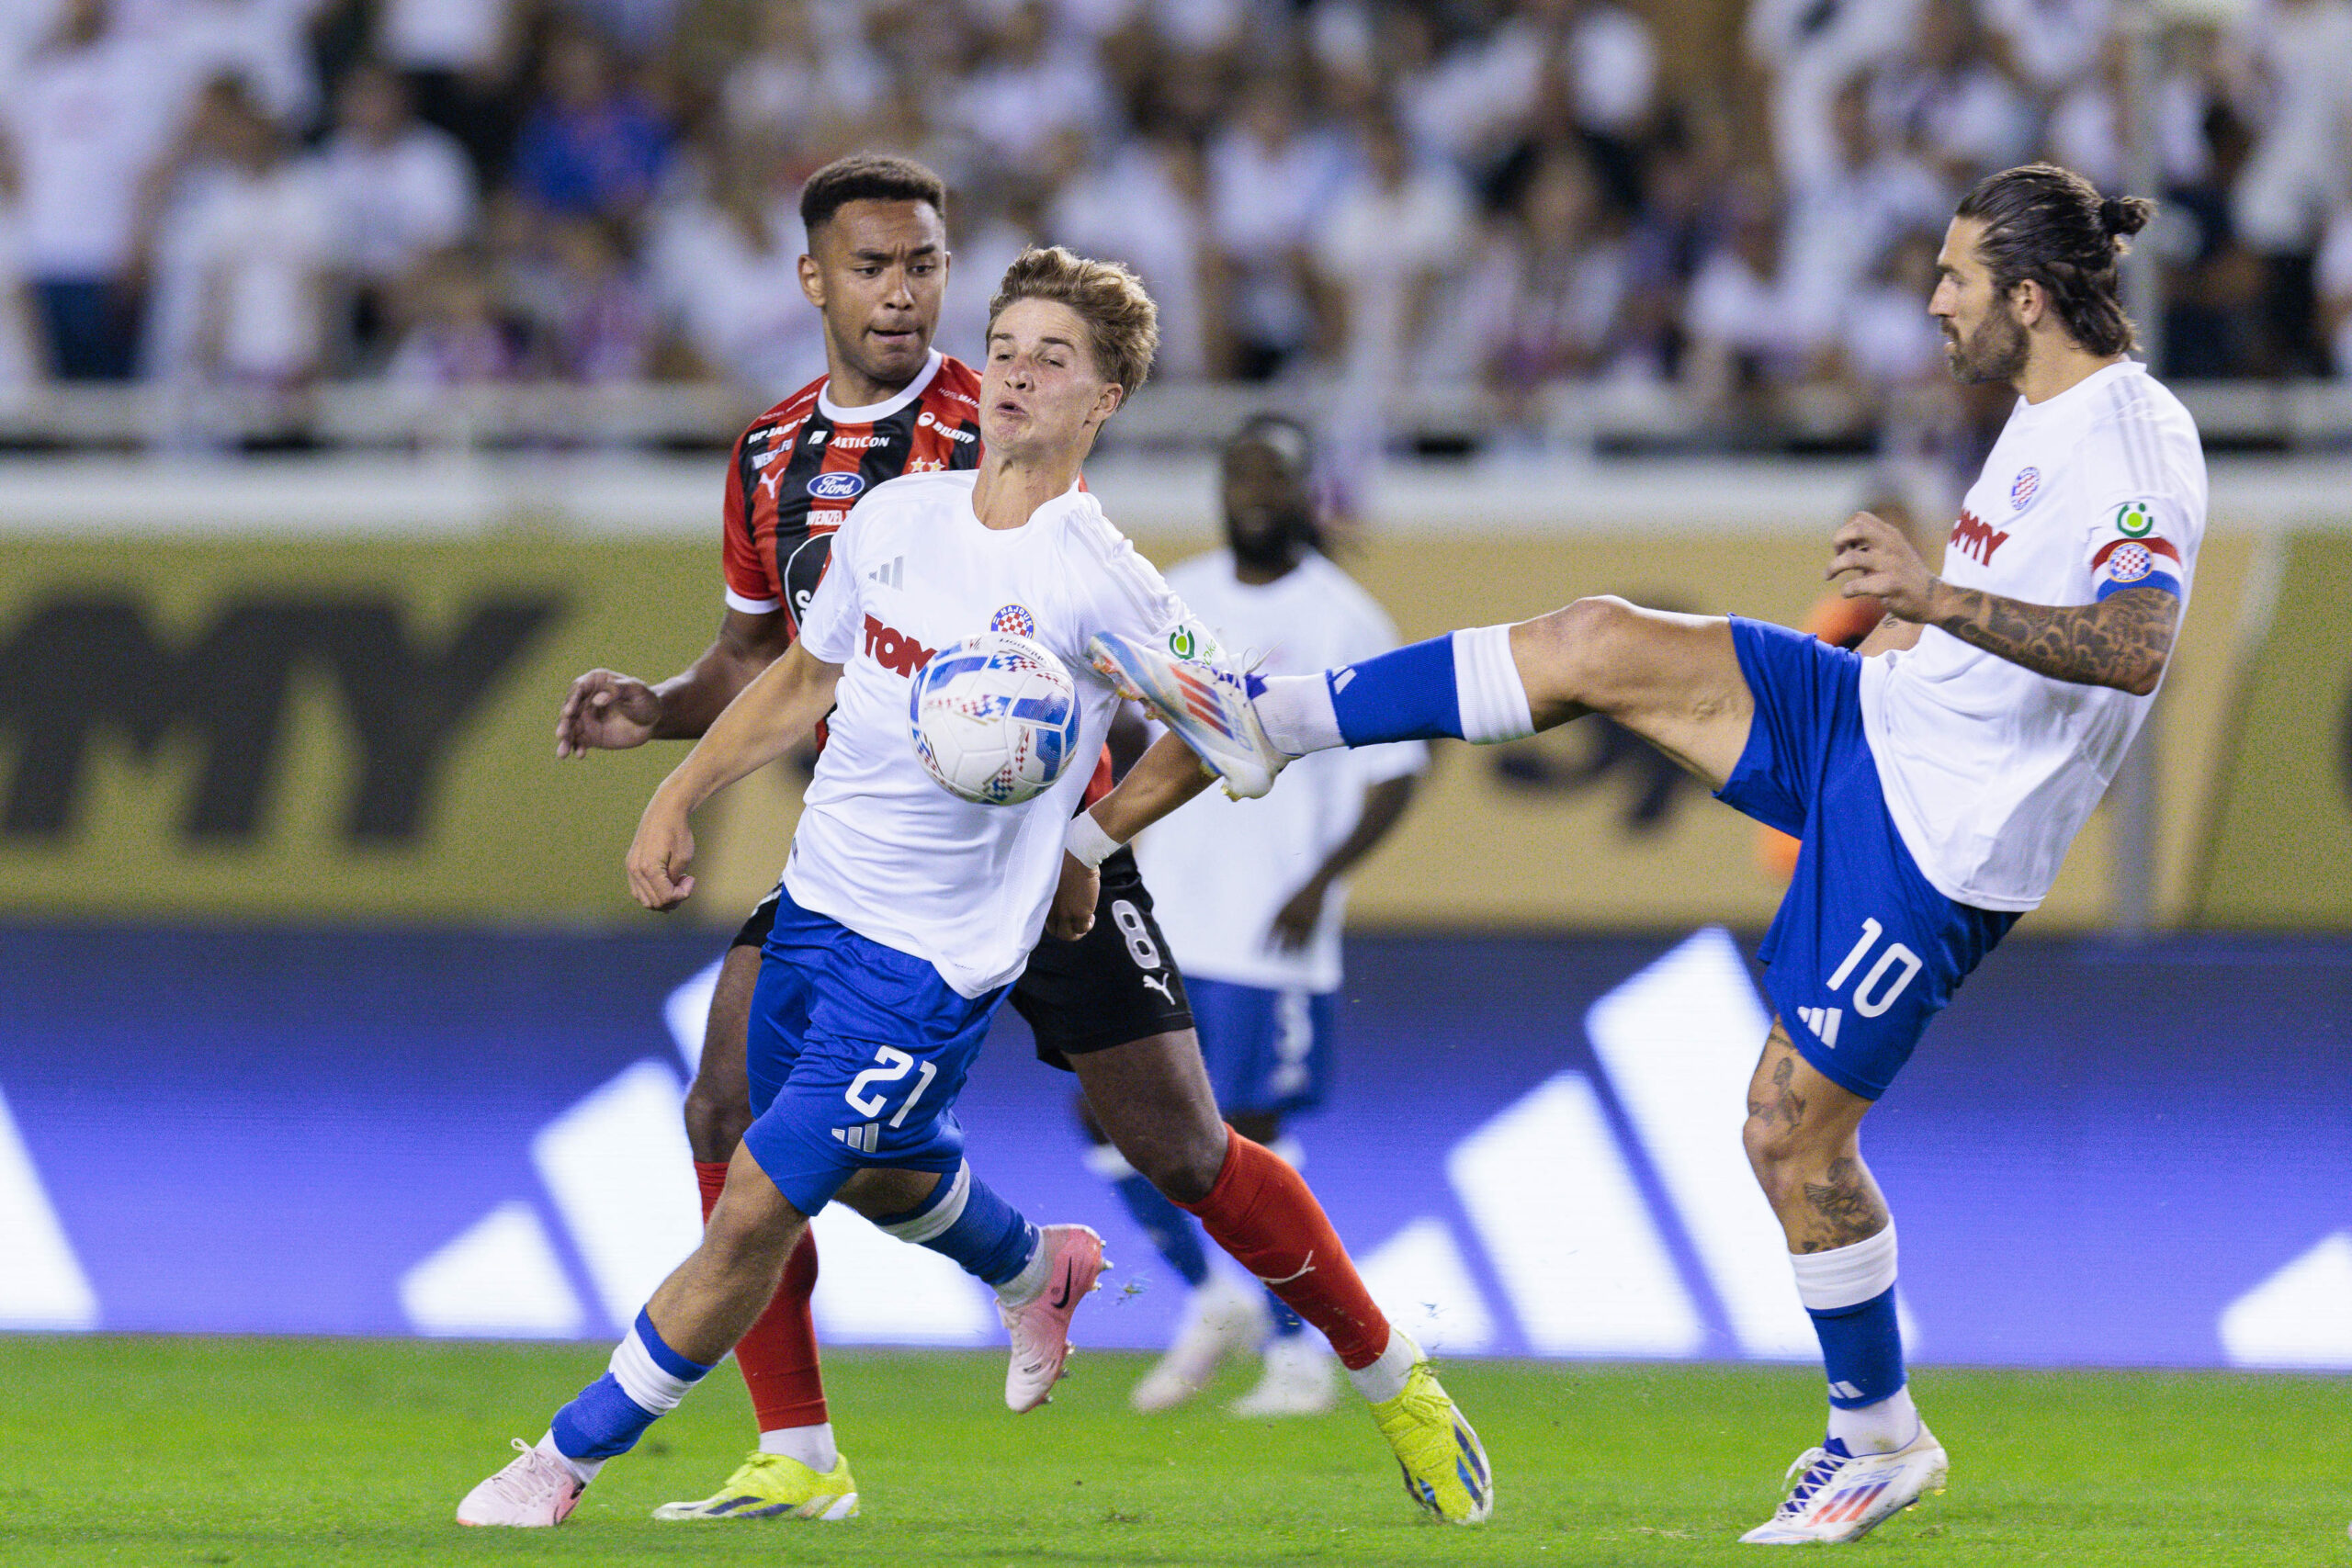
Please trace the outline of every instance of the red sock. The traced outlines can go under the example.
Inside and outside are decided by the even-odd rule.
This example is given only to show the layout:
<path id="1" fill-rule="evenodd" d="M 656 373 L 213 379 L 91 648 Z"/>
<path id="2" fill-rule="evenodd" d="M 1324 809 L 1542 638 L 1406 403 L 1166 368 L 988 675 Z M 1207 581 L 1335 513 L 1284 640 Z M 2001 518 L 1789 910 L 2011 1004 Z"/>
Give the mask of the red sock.
<path id="1" fill-rule="evenodd" d="M 1388 1347 L 1390 1324 L 1374 1303 L 1317 1200 L 1297 1172 L 1272 1152 L 1228 1129 L 1228 1153 L 1216 1185 L 1200 1202 L 1179 1205 L 1199 1218 L 1206 1233 L 1302 1317 L 1326 1336 L 1343 1365 L 1353 1371 L 1371 1364 Z"/>
<path id="2" fill-rule="evenodd" d="M 767 1308 L 734 1348 L 737 1363 L 748 1387 L 762 1432 L 825 1423 L 829 1418 L 809 1302 L 820 1272 L 813 1233 L 805 1233 L 788 1259 L 779 1288 Z M 706 1223 L 724 1186 L 727 1164 L 696 1162 L 695 1169 Z"/>

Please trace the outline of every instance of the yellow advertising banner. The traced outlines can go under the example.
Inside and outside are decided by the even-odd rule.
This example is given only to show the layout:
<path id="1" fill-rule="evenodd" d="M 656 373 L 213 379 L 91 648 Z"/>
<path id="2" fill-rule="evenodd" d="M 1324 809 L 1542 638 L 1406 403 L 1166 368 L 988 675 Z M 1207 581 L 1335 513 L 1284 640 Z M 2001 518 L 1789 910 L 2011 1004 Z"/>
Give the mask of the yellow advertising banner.
<path id="1" fill-rule="evenodd" d="M 2190 913 L 2197 923 L 2228 926 L 2352 926 L 2352 536 L 2301 536 L 2289 544 L 2275 580 L 2277 594 L 2229 708 L 2233 730 L 2216 749 L 2209 857 Z"/>
<path id="2" fill-rule="evenodd" d="M 619 863 L 642 803 L 682 750 L 670 742 L 558 764 L 552 718 L 572 677 L 599 664 L 659 680 L 703 649 L 720 614 L 714 547 L 707 540 L 603 541 L 519 529 L 446 543 L 317 538 L 220 544 L 123 539 L 12 541 L 0 571 L 0 911 L 16 918 L 594 922 L 648 919 L 627 900 Z M 1357 923 L 1393 926 L 1685 926 L 1706 919 L 1760 926 L 1779 896 L 1754 829 L 1636 741 L 1589 720 L 1510 748 L 1443 747 L 1424 795 L 1355 884 Z M 1821 592 L 1826 544 L 1810 530 L 1542 537 L 1417 534 L 1372 540 L 1345 562 L 1412 637 L 1521 617 L 1589 592 L 1617 592 L 1652 604 L 1797 622 Z M 2183 918 L 2232 687 L 2230 645 L 2253 542 L 2225 534 L 2211 541 L 2161 715 L 2160 914 Z M 707 811 L 692 917 L 731 925 L 772 883 L 785 855 L 803 775 L 781 763 Z M 2106 917 L 2111 870 L 2104 830 L 2093 825 L 2039 925 L 2083 926 Z"/>

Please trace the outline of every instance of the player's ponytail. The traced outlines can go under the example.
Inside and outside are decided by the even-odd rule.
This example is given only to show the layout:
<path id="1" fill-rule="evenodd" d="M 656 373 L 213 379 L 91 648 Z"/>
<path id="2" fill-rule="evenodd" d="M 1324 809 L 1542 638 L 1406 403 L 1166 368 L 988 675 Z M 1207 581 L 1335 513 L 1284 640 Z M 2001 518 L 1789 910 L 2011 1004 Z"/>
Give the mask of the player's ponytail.
<path id="1" fill-rule="evenodd" d="M 2136 333 L 2120 302 L 2119 260 L 2128 248 L 2128 237 L 2143 230 L 2155 213 L 2154 203 L 2139 197 L 2102 197 L 2088 179 L 2056 165 L 2037 163 L 1985 176 L 1965 197 L 1954 215 L 1984 224 L 1977 247 L 1987 264 L 1996 293 L 2005 296 L 2020 281 L 2040 284 L 2067 334 L 2091 354 L 2120 355 L 2136 344 Z"/>
<path id="2" fill-rule="evenodd" d="M 2098 221 L 2103 231 L 2112 238 L 2123 240 L 2145 228 L 2154 216 L 2154 204 L 2146 198 L 2134 197 L 2104 198 L 2099 204 Z"/>

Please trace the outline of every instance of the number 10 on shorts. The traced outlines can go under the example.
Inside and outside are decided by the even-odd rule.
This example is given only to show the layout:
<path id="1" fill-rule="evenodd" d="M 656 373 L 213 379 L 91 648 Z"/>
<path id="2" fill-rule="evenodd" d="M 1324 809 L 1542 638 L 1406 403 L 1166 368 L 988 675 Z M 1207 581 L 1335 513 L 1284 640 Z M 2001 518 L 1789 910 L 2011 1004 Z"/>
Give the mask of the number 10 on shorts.
<path id="1" fill-rule="evenodd" d="M 1900 942 L 1887 944 L 1854 988 L 1851 1007 L 1863 1019 L 1883 1016 L 1908 987 L 1924 965 L 1920 957 Z M 1836 993 L 1872 951 L 1884 931 L 1876 919 L 1864 919 L 1860 937 L 1827 980 L 1827 990 Z"/>

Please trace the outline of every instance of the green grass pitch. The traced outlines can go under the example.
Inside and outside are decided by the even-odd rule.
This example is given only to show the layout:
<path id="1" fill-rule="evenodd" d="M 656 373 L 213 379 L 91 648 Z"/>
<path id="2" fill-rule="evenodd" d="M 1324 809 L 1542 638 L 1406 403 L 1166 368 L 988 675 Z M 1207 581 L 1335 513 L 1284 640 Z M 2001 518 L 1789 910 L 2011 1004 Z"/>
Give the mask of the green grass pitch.
<path id="1" fill-rule="evenodd" d="M 844 1523 L 654 1524 L 645 1516 L 660 1501 L 709 1492 L 749 1444 L 748 1401 L 728 1368 L 598 1481 L 572 1521 L 555 1532 L 469 1531 L 448 1522 L 457 1499 L 604 1362 L 595 1348 L 97 1337 L 0 1339 L 0 1564 L 582 1563 L 1109 1564 L 1401 1563 L 1698 1564 L 1755 1561 L 1733 1538 L 1770 1511 L 1782 1466 L 1818 1432 L 1818 1378 L 1807 1369 L 1460 1363 L 1444 1377 L 1488 1444 L 1499 1488 L 1495 1521 L 1476 1530 L 1419 1523 L 1360 1407 L 1309 1421 L 1246 1425 L 1220 1414 L 1241 1372 L 1190 1411 L 1137 1418 L 1122 1403 L 1141 1358 L 1081 1354 L 1052 1406 L 1023 1418 L 1001 1408 L 1001 1359 L 983 1354 L 837 1354 L 829 1364 L 835 1425 L 863 1488 L 864 1516 Z M 2352 1384 L 2338 1379 L 2190 1374 L 1983 1372 L 1928 1369 L 1917 1377 L 1921 1402 L 1954 1457 L 1952 1489 L 1878 1529 L 1859 1551 L 1922 1565 L 2352 1564 Z"/>

